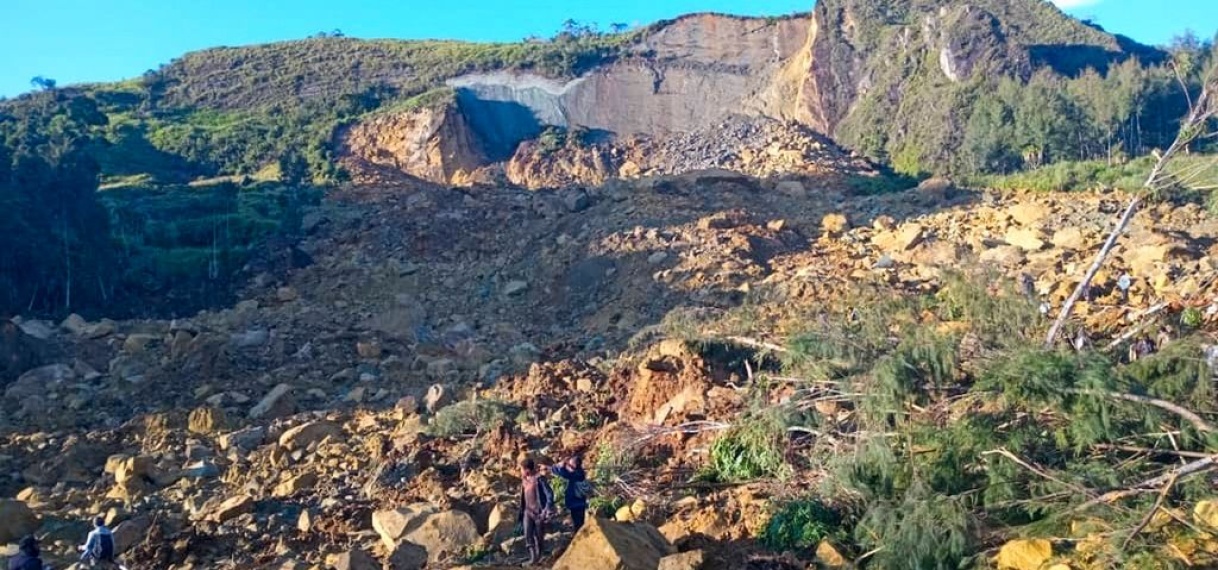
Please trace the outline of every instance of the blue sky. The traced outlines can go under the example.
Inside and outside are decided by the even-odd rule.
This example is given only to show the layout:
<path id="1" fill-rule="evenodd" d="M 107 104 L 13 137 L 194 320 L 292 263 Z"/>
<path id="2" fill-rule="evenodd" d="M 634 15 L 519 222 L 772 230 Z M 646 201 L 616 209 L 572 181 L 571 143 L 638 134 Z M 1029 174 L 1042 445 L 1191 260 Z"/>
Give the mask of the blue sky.
<path id="1" fill-rule="evenodd" d="M 62 84 L 132 78 L 185 52 L 220 45 L 239 45 L 304 37 L 320 31 L 338 29 L 350 36 L 373 38 L 452 38 L 485 41 L 510 41 L 530 35 L 552 35 L 567 18 L 588 22 L 642 24 L 692 11 L 714 11 L 745 14 L 772 15 L 811 10 L 813 0 L 612 0 L 608 2 L 557 0 L 27 0 L 4 0 L 4 22 L 0 40 L 0 96 L 11 96 L 29 90 L 32 76 L 50 77 Z M 1109 30 L 1148 43 L 1161 43 L 1188 26 L 1206 38 L 1218 31 L 1218 0 L 1055 0 L 1073 14 L 1094 19 Z"/>

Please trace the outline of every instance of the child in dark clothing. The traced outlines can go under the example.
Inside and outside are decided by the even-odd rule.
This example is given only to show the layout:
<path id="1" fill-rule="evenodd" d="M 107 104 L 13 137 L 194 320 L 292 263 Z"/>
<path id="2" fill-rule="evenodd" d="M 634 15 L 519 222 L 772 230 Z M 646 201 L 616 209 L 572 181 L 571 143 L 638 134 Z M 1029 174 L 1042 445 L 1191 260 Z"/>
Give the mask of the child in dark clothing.
<path id="1" fill-rule="evenodd" d="M 539 471 L 533 459 L 527 458 L 520 463 L 522 480 L 521 505 L 519 520 L 522 526 L 526 545 L 530 554 L 529 565 L 538 563 L 543 555 L 544 549 L 545 524 L 553 513 L 554 505 L 553 492 L 544 473 Z"/>
<path id="2" fill-rule="evenodd" d="M 569 458 L 561 464 L 553 466 L 551 470 L 553 474 L 566 480 L 565 504 L 570 512 L 574 530 L 578 531 L 584 524 L 590 491 L 590 485 L 587 481 L 587 476 L 582 464 L 582 457 L 578 454 Z"/>

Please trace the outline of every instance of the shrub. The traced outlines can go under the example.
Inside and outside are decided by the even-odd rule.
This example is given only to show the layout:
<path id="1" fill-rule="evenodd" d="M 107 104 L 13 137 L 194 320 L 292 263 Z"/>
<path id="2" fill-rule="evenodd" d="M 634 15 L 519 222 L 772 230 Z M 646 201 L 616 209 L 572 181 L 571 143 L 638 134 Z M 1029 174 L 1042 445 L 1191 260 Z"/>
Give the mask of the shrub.
<path id="1" fill-rule="evenodd" d="M 612 443 L 605 442 L 599 445 L 592 462 L 591 479 L 598 489 L 609 489 L 627 473 L 634 470 L 638 457 L 636 448 L 616 442 Z"/>
<path id="2" fill-rule="evenodd" d="M 784 456 L 786 436 L 784 423 L 774 413 L 764 416 L 746 419 L 717 438 L 710 448 L 709 475 L 715 480 L 729 482 L 747 481 L 765 478 L 781 478 L 789 474 L 791 469 Z"/>
<path id="3" fill-rule="evenodd" d="M 1203 325 L 1204 317 L 1202 311 L 1194 307 L 1189 307 L 1183 310 L 1180 317 L 1181 326 L 1182 326 L 1194 329 L 1199 328 Z"/>
<path id="4" fill-rule="evenodd" d="M 840 513 L 815 498 L 804 498 L 785 503 L 775 511 L 761 531 L 759 538 L 762 545 L 774 551 L 793 551 L 813 548 L 827 538 L 840 535 L 843 518 Z"/>
<path id="5" fill-rule="evenodd" d="M 508 420 L 512 411 L 510 406 L 502 402 L 493 400 L 470 400 L 453 404 L 438 411 L 428 427 L 428 433 L 433 436 L 440 437 L 454 437 L 466 435 L 477 435 L 485 432 Z"/>
<path id="6" fill-rule="evenodd" d="M 862 548 L 876 551 L 869 564 L 868 568 L 891 569 L 916 568 L 930 570 L 954 570 L 963 566 L 977 549 L 976 524 L 971 513 L 956 498 L 934 495 L 923 489 L 912 489 L 903 500 L 894 502 L 880 502 L 870 507 L 855 528 L 855 538 Z"/>

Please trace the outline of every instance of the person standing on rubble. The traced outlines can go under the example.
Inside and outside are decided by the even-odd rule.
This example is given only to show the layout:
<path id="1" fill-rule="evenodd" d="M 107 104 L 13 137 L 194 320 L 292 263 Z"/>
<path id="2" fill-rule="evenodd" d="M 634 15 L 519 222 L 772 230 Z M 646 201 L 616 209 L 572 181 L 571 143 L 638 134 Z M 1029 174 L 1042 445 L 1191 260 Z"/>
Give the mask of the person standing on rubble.
<path id="1" fill-rule="evenodd" d="M 551 472 L 556 476 L 565 479 L 567 483 L 564 498 L 565 504 L 571 515 L 573 530 L 577 532 L 583 526 L 591 492 L 591 485 L 587 480 L 587 475 L 583 467 L 581 455 L 577 453 L 565 460 L 562 464 L 551 467 Z"/>
<path id="2" fill-rule="evenodd" d="M 554 494 L 544 471 L 539 470 L 535 461 L 531 458 L 525 458 L 519 463 L 522 482 L 521 505 L 518 521 L 522 526 L 525 542 L 529 552 L 529 565 L 538 564 L 544 554 L 545 525 L 554 513 Z"/>

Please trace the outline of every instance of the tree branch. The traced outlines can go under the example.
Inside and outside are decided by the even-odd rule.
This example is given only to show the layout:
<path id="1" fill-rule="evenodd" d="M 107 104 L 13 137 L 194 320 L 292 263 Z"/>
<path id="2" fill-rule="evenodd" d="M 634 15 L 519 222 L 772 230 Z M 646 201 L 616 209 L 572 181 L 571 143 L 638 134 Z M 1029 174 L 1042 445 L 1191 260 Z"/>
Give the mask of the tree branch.
<path id="1" fill-rule="evenodd" d="M 1163 502 L 1178 478 L 1178 475 L 1173 475 L 1162 488 L 1154 504 L 1138 525 L 1122 543 L 1121 549 L 1126 550 L 1131 542 L 1149 525 L 1155 514 L 1162 506 Z"/>
<path id="2" fill-rule="evenodd" d="M 1146 493 L 1163 487 L 1168 481 L 1181 480 L 1191 476 L 1211 470 L 1218 466 L 1218 455 L 1212 455 L 1181 466 L 1157 477 L 1139 483 L 1134 486 L 1123 489 L 1111 491 L 1100 496 L 1079 506 L 1075 511 L 1079 512 L 1101 503 L 1108 504 L 1132 496 Z"/>
<path id="3" fill-rule="evenodd" d="M 1091 447 L 1100 450 L 1108 450 L 1139 454 L 1160 454 L 1192 459 L 1201 459 L 1211 456 L 1205 453 L 1185 451 L 1170 449 L 1160 449 L 1132 446 L 1109 444 L 1096 444 Z"/>
<path id="4" fill-rule="evenodd" d="M 1188 116 L 1182 122 L 1178 135 L 1166 152 L 1160 155 L 1143 184 L 1141 191 L 1131 199 L 1125 211 L 1082 280 L 1064 303 L 1045 340 L 1045 349 L 1051 349 L 1055 343 L 1065 322 L 1069 317 L 1075 305 L 1088 288 L 1147 195 L 1151 195 L 1161 190 L 1161 180 L 1164 176 L 1166 168 L 1176 155 L 1203 134 L 1202 130 L 1206 123 L 1218 110 L 1213 99 L 1213 90 L 1218 83 L 1218 65 L 1210 70 L 1203 82 L 1202 90 L 1195 103 L 1190 99 L 1190 110 Z"/>
<path id="5" fill-rule="evenodd" d="M 1142 196 L 1135 196 L 1130 201 L 1124 213 L 1111 233 L 1082 280 L 1064 303 L 1045 340 L 1045 349 L 1052 348 L 1064 324 L 1069 317 L 1078 299 L 1082 297 L 1092 281 L 1101 268 L 1114 247 L 1142 203 Z M 1170 156 L 1166 153 L 1159 161 L 1151 175 L 1148 184 L 1156 178 L 1162 165 Z"/>
<path id="6" fill-rule="evenodd" d="M 774 344 L 745 337 L 733 336 L 723 338 L 723 341 L 747 347 L 766 350 L 777 353 L 785 353 L 789 352 L 787 348 Z"/>
<path id="7" fill-rule="evenodd" d="M 1057 483 L 1082 494 L 1090 495 L 1091 493 L 1084 487 L 1061 480 L 1026 462 L 1012 453 L 1005 449 L 998 449 L 990 451 L 982 452 L 981 456 L 996 455 L 1001 455 L 1039 476 L 1050 481 Z"/>
<path id="8" fill-rule="evenodd" d="M 1200 433 L 1218 433 L 1218 429 L 1195 413 L 1177 404 L 1164 400 L 1133 394 L 1095 390 L 1070 389 L 1065 392 L 1072 394 L 1094 396 L 1127 401 L 1149 405 L 1174 413 L 1191 423 Z"/>

